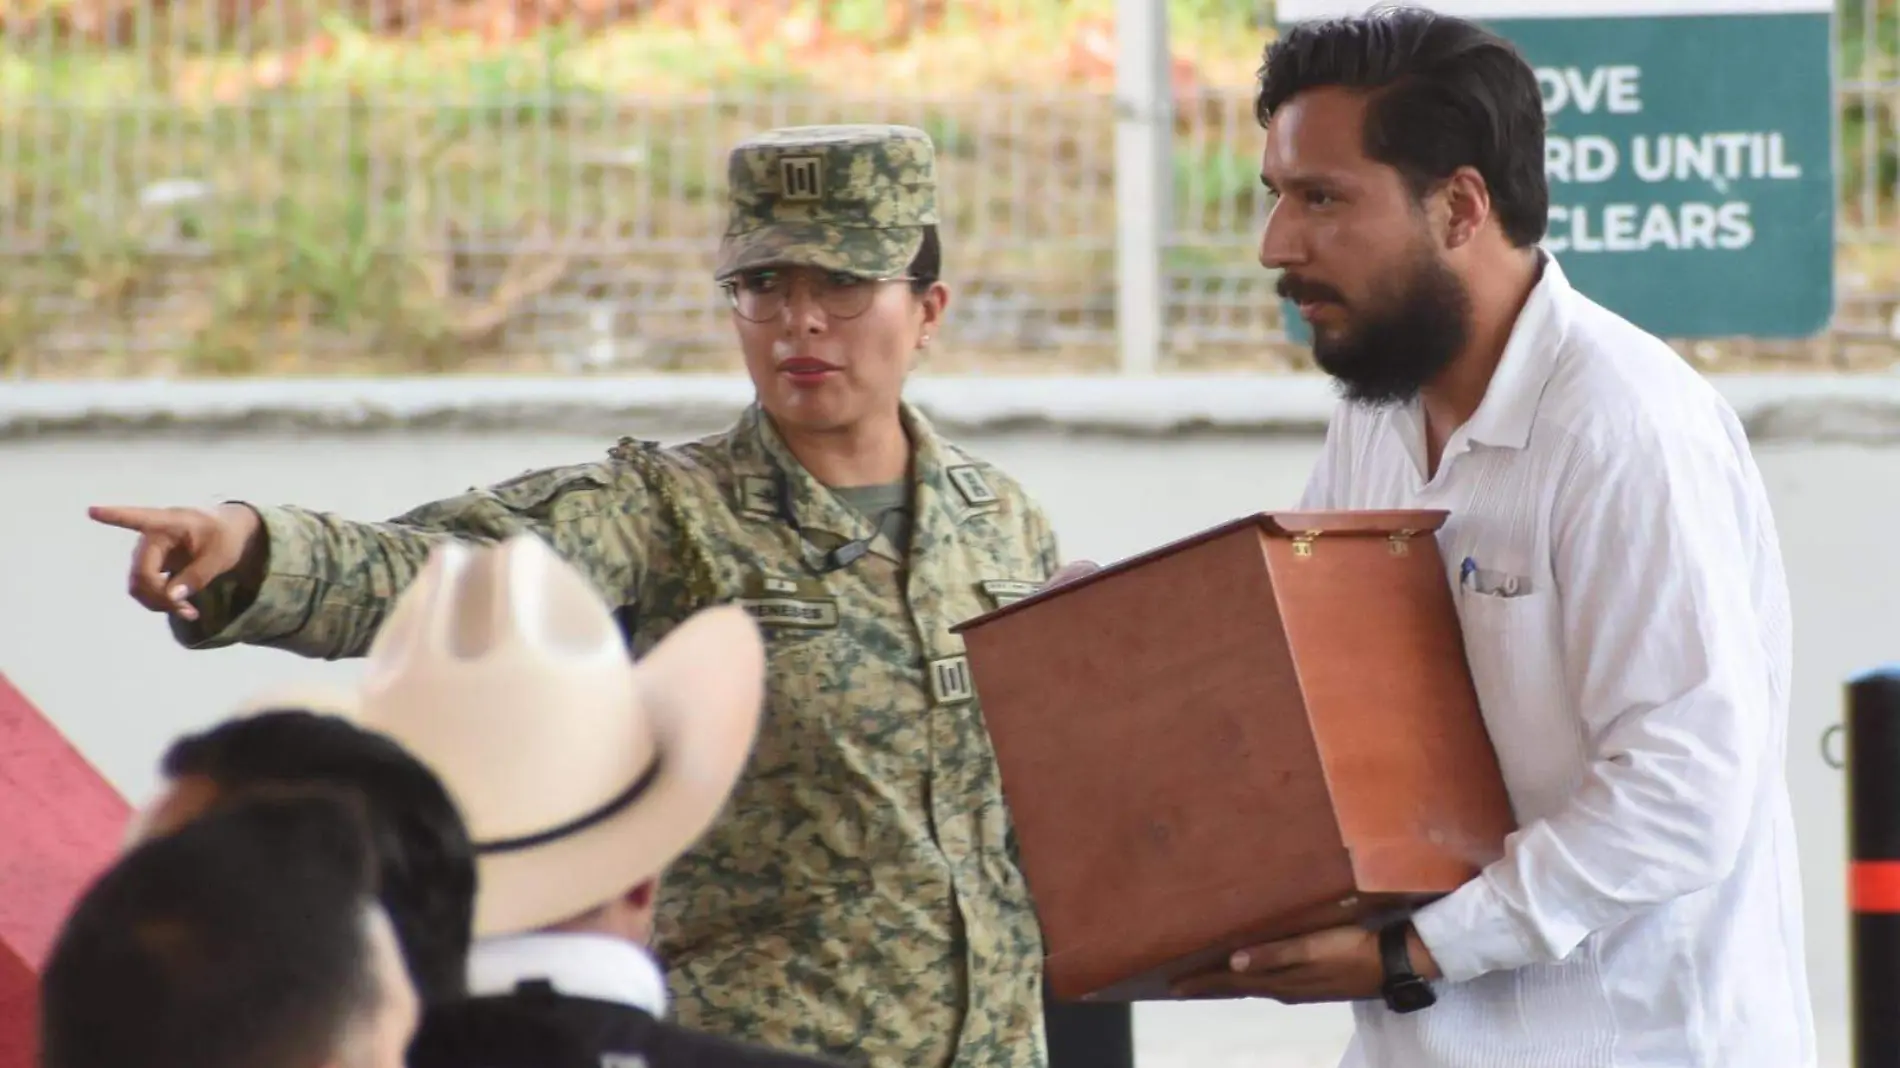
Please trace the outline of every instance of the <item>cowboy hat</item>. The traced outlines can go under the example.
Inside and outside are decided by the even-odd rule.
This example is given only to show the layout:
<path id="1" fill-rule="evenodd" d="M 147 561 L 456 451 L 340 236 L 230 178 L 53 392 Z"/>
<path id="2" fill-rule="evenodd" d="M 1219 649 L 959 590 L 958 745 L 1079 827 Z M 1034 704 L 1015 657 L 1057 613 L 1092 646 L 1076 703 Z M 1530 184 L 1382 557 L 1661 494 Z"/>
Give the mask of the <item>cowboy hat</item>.
<path id="1" fill-rule="evenodd" d="M 255 691 L 231 708 L 228 714 L 233 720 L 280 710 L 300 710 L 318 714 L 353 716 L 357 703 L 356 691 L 339 685 L 318 682 L 289 684 Z"/>
<path id="2" fill-rule="evenodd" d="M 739 607 L 710 608 L 687 619 L 636 665 L 608 608 L 587 579 L 536 537 L 519 536 L 489 547 L 441 543 L 393 607 L 373 641 L 358 694 L 342 714 L 399 742 L 434 770 L 458 805 L 476 844 L 479 886 L 473 923 L 477 937 L 533 930 L 581 915 L 657 875 L 696 840 L 721 812 L 752 749 L 763 704 L 764 648 L 755 622 Z"/>

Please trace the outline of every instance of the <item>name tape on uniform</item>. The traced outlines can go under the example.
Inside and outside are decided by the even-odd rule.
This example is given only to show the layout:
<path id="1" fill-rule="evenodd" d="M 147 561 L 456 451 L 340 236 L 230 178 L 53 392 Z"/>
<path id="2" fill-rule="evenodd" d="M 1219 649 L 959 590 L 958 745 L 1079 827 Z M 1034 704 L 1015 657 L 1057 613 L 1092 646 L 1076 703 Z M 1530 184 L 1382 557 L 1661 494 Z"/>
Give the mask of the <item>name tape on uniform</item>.
<path id="1" fill-rule="evenodd" d="M 753 615 L 761 626 L 793 627 L 813 629 L 829 629 L 838 627 L 839 617 L 835 601 L 782 597 L 749 597 L 740 599 L 736 602 Z"/>
<path id="2" fill-rule="evenodd" d="M 991 601 L 995 607 L 1000 608 L 1021 600 L 1039 591 L 1042 587 L 1042 583 L 1017 580 L 986 580 L 978 583 L 979 588 Z"/>

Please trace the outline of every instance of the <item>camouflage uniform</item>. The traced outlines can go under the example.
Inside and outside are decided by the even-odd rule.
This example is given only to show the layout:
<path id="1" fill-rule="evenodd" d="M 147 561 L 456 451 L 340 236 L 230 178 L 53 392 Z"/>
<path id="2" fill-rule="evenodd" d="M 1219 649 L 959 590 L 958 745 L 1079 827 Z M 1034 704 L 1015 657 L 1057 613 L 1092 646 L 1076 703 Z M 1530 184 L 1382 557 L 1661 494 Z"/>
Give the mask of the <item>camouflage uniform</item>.
<path id="1" fill-rule="evenodd" d="M 225 579 L 200 596 L 201 622 L 173 621 L 180 640 L 197 648 L 247 642 L 329 659 L 363 654 L 391 602 L 442 538 L 487 541 L 533 531 L 586 573 L 620 613 L 635 650 L 643 652 L 693 611 L 719 601 L 745 604 L 765 627 L 770 651 L 769 705 L 755 755 L 724 816 L 662 882 L 660 938 L 683 1025 L 879 1068 L 1042 1068 L 1041 938 L 1013 844 L 993 755 L 954 624 L 1034 590 L 1058 567 L 1056 541 L 1046 516 L 1012 479 L 946 441 L 908 404 L 901 415 L 913 442 L 907 549 L 803 470 L 755 404 L 730 431 L 676 447 L 624 439 L 604 461 L 535 472 L 418 508 L 387 523 L 358 523 L 292 507 L 259 507 L 270 542 L 267 575 L 253 595 L 239 595 Z M 914 227 L 935 219 L 929 143 L 914 131 L 778 132 L 735 152 L 736 221 L 721 250 L 722 272 L 788 258 L 876 276 L 903 274 L 921 239 Z M 902 229 L 842 231 L 809 205 L 765 191 L 783 178 L 809 184 L 815 157 L 820 204 Z M 768 223 L 778 216 L 816 244 L 805 248 Z"/>

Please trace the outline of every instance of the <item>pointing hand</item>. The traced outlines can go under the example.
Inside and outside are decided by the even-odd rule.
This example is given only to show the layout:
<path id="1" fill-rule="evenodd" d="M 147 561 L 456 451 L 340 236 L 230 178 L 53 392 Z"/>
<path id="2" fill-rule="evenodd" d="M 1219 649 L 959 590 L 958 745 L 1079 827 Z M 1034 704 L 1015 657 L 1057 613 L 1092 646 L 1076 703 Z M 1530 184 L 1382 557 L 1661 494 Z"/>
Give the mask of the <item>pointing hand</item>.
<path id="1" fill-rule="evenodd" d="M 151 611 L 171 613 L 189 621 L 198 619 L 197 609 L 187 602 L 216 578 L 253 560 L 261 548 L 262 523 L 256 513 L 244 505 L 224 505 L 214 509 L 96 506 L 88 510 L 92 520 L 138 533 L 128 578 L 128 593 Z"/>

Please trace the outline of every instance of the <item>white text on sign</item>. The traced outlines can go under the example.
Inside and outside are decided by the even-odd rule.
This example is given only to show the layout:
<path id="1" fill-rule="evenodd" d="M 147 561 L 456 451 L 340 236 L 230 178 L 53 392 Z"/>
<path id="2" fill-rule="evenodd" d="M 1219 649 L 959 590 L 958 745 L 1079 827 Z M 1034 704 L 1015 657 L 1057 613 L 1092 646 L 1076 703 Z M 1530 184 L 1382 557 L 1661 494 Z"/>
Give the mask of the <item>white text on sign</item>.
<path id="1" fill-rule="evenodd" d="M 1748 132 L 1686 134 L 1632 135 L 1627 156 L 1631 171 L 1644 182 L 1703 181 L 1722 187 L 1726 182 L 1742 180 L 1795 180 L 1803 176 L 1799 164 L 1790 160 L 1784 135 L 1779 132 Z M 1626 155 L 1612 139 L 1595 134 L 1546 138 L 1546 175 L 1551 182 L 1594 184 L 1611 180 L 1620 173 Z"/>
<path id="2" fill-rule="evenodd" d="M 1553 114 L 1572 108 L 1584 114 L 1608 113 L 1617 114 L 1641 113 L 1640 84 L 1640 68 L 1628 65 L 1594 67 L 1587 70 L 1576 67 L 1537 67 L 1534 72 L 1543 97 L 1546 114 Z"/>
<path id="3" fill-rule="evenodd" d="M 1739 251 L 1754 243 L 1755 233 L 1748 202 L 1731 201 L 1717 205 L 1703 202 L 1673 204 L 1655 203 L 1644 205 L 1621 203 L 1591 207 L 1554 205 L 1549 209 L 1549 230 L 1544 245 L 1553 252 L 1639 252 L 1659 250 L 1706 250 Z"/>
<path id="4" fill-rule="evenodd" d="M 1740 251 L 1753 245 L 1757 234 L 1750 201 L 1736 194 L 1736 183 L 1797 181 L 1803 177 L 1801 162 L 1791 155 L 1786 136 L 1777 130 L 1719 130 L 1628 134 L 1582 133 L 1546 137 L 1545 170 L 1553 189 L 1546 246 L 1553 251 L 1624 253 L 1669 250 Z M 1642 69 L 1634 65 L 1603 65 L 1592 67 L 1539 67 L 1535 71 L 1547 115 L 1624 116 L 1643 114 Z M 1628 193 L 1627 202 L 1565 204 L 1564 188 L 1599 186 L 1615 182 Z M 1631 179 L 1647 186 L 1688 184 L 1679 201 L 1630 188 Z M 1617 191 L 1606 195 L 1624 201 Z"/>

